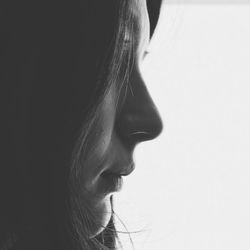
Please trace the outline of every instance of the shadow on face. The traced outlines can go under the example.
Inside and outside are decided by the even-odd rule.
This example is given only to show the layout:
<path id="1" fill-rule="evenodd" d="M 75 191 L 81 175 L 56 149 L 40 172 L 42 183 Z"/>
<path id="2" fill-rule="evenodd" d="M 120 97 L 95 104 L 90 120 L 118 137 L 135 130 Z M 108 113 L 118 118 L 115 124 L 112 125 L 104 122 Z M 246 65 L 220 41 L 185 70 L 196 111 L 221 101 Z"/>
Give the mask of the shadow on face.
<path id="1" fill-rule="evenodd" d="M 156 138 L 160 133 L 162 129 L 162 122 L 154 103 L 149 94 L 140 71 L 140 65 L 149 42 L 150 36 L 150 26 L 147 8 L 146 1 L 139 1 L 134 3 L 131 9 L 133 13 L 133 20 L 136 24 L 139 34 L 131 34 L 127 37 L 137 37 L 135 53 L 135 59 L 131 73 L 129 83 L 121 88 L 120 97 L 124 100 L 118 102 L 118 107 L 116 105 L 116 100 L 118 93 L 116 86 L 112 86 L 106 95 L 99 110 L 98 120 L 93 128 L 93 135 L 91 138 L 93 148 L 90 152 L 85 162 L 83 161 L 84 168 L 82 177 L 83 181 L 83 188 L 87 190 L 86 195 L 92 200 L 91 205 L 96 216 L 97 223 L 96 228 L 91 229 L 92 233 L 91 238 L 100 233 L 107 226 L 112 214 L 112 207 L 110 202 L 110 198 L 112 194 L 120 190 L 119 178 L 113 187 L 113 180 L 103 177 L 106 172 L 120 174 L 124 172 L 131 172 L 131 165 L 134 169 L 133 156 L 133 152 L 135 147 L 138 143 Z M 119 108 L 119 114 L 115 111 Z"/>
<path id="2" fill-rule="evenodd" d="M 90 236 L 94 236 L 100 233 L 110 220 L 112 212 L 111 197 L 116 192 L 120 182 L 111 184 L 102 176 L 107 171 L 130 174 L 133 170 L 133 151 L 136 145 L 142 141 L 154 139 L 162 129 L 162 123 L 154 104 L 148 92 L 140 72 L 140 63 L 149 40 L 149 20 L 145 0 L 133 1 L 133 21 L 141 34 L 131 34 L 139 39 L 134 56 L 135 60 L 130 75 L 129 84 L 117 89 L 118 82 L 109 87 L 106 80 L 109 74 L 109 68 L 115 46 L 114 39 L 119 18 L 119 0 L 101 1 L 75 1 L 68 3 L 53 1 L 21 1 L 1 1 L 0 8 L 2 21 L 0 26 L 1 36 L 0 46 L 3 52 L 0 57 L 1 69 L 1 82 L 4 87 L 4 100 L 6 104 L 6 111 L 3 115 L 4 126 L 2 140 L 4 151 L 1 164 L 1 192 L 2 202 L 0 210 L 0 230 L 20 231 L 28 225 L 33 230 L 27 234 L 27 242 L 33 239 L 35 246 L 37 241 L 43 242 L 45 238 L 54 243 L 63 242 L 67 245 L 68 235 L 65 229 L 71 223 L 68 208 L 76 214 L 76 221 L 82 220 L 77 229 L 86 226 L 81 216 L 86 205 L 95 217 Z M 84 145 L 85 133 L 90 140 Z M 119 103 L 116 97 L 120 96 Z"/>

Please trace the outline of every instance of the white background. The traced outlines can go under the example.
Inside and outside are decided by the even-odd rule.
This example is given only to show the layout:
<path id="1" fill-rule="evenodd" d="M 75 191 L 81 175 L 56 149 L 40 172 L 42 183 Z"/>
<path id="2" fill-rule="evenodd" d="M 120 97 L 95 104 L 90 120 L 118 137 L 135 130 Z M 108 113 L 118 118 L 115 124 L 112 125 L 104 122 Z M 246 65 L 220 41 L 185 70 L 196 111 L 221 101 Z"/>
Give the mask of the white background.
<path id="1" fill-rule="evenodd" d="M 190 4 L 164 4 L 158 27 L 150 48 L 151 52 L 143 64 L 143 74 L 149 90 L 162 117 L 164 124 L 164 131 L 156 140 L 142 143 L 136 147 L 135 155 L 136 169 L 132 175 L 125 178 L 123 190 L 115 196 L 115 210 L 130 232 L 142 231 L 131 235 L 136 250 L 250 250 L 250 99 L 250 5 L 224 4 L 208 4 L 204 5 Z M 127 234 L 118 234 L 122 239 L 125 250 L 132 249 Z M 118 222 L 119 229 L 125 231 L 124 227 Z"/>

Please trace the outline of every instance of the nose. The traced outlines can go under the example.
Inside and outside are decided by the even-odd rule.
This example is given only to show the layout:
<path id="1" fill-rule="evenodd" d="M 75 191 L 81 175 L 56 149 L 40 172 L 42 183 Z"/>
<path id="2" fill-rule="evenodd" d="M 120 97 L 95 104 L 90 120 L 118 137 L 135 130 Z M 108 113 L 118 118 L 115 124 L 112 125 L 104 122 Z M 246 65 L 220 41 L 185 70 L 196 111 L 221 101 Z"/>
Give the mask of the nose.
<path id="1" fill-rule="evenodd" d="M 121 138 L 126 145 L 134 146 L 140 142 L 154 139 L 160 134 L 163 128 L 163 124 L 161 118 L 155 105 L 148 91 L 140 71 L 138 67 L 134 67 L 134 68 L 131 74 L 130 80 L 128 85 L 123 87 L 120 94 L 120 99 L 122 99 L 121 108 L 118 116 L 116 125 L 117 133 Z"/>

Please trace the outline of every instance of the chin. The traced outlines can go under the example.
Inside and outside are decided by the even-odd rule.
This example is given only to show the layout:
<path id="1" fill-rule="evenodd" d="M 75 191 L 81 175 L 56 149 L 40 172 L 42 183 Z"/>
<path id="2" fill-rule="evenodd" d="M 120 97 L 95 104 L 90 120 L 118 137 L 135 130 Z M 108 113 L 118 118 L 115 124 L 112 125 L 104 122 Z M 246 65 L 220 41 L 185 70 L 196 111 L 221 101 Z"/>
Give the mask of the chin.
<path id="1" fill-rule="evenodd" d="M 91 226 L 90 231 L 89 238 L 93 238 L 100 234 L 106 227 L 108 224 L 112 216 L 112 210 L 111 197 L 109 194 L 108 196 L 101 200 L 97 202 L 96 203 L 93 208 L 93 210 L 95 214 L 96 221 Z"/>

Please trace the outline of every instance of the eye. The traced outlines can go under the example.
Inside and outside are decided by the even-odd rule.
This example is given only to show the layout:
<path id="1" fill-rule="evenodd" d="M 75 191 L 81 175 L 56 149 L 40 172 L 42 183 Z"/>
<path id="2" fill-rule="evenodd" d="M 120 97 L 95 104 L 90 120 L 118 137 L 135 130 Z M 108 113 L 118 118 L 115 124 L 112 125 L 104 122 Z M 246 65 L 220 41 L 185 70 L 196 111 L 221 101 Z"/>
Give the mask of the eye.
<path id="1" fill-rule="evenodd" d="M 126 27 L 125 30 L 124 34 L 123 45 L 125 49 L 129 49 L 135 51 L 137 48 L 139 44 L 139 38 L 137 34 L 135 32 L 132 27 Z"/>
<path id="2" fill-rule="evenodd" d="M 123 46 L 125 49 L 131 49 L 133 46 L 134 41 L 131 33 L 132 32 L 126 31 L 124 35 Z"/>
<path id="3" fill-rule="evenodd" d="M 143 61 L 147 56 L 148 55 L 150 54 L 150 51 L 149 50 L 145 50 L 144 54 L 143 55 Z"/>
<path id="4" fill-rule="evenodd" d="M 123 42 L 123 47 L 127 49 L 130 49 L 133 43 L 134 42 L 130 39 L 126 39 L 126 37 Z"/>

